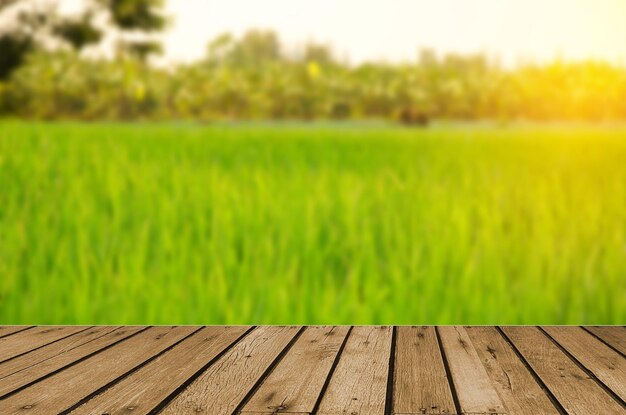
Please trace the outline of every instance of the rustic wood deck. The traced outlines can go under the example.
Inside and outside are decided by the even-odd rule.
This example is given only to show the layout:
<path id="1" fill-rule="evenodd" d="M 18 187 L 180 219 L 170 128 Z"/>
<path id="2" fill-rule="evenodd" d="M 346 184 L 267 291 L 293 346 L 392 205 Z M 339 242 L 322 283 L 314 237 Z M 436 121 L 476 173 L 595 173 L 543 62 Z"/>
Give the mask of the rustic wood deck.
<path id="1" fill-rule="evenodd" d="M 74 326 L 0 327 L 0 414 L 205 414 L 225 414 L 258 415 L 275 413 L 332 415 L 487 414 L 626 414 L 626 327 L 504 327 L 346 326 L 174 327 L 78 327 Z"/>

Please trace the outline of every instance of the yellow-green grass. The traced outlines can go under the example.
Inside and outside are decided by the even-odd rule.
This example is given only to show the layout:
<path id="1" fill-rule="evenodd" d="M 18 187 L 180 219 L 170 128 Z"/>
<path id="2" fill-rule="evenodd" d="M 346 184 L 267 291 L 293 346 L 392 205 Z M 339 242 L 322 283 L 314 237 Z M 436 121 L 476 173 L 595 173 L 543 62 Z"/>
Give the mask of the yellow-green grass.
<path id="1" fill-rule="evenodd" d="M 122 324 L 326 323 L 465 324 L 623 324 L 626 320 L 626 127 L 436 127 L 424 130 L 375 125 L 266 125 L 116 124 L 33 123 L 6 121 L 0 123 L 0 324 Z"/>

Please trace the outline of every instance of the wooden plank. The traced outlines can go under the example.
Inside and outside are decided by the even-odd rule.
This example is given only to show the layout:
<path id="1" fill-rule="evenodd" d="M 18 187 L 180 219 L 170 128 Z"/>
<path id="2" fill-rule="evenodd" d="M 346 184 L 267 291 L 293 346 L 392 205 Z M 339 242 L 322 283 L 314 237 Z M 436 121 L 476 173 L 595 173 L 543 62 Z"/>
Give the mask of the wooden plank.
<path id="1" fill-rule="evenodd" d="M 185 382 L 201 370 L 225 349 L 247 332 L 250 327 L 220 327 L 216 326 L 205 328 L 191 336 L 175 347 L 97 396 L 70 413 L 74 415 L 85 414 L 107 414 L 111 415 L 132 413 L 136 415 L 149 413 L 156 410 L 161 402 L 185 384 Z"/>
<path id="2" fill-rule="evenodd" d="M 88 326 L 43 326 L 23 331 L 7 337 L 0 338 L 0 363 L 63 338 L 88 329 Z"/>
<path id="3" fill-rule="evenodd" d="M 534 371 L 549 389 L 569 415 L 608 414 L 619 414 L 624 413 L 624 408 L 615 401 L 592 379 L 559 349 L 554 343 L 537 328 L 533 327 L 502 327 L 505 333 Z"/>
<path id="4" fill-rule="evenodd" d="M 116 327 L 93 327 L 91 328 L 42 347 L 27 354 L 7 361 L 0 364 L 0 379 L 4 378 L 12 374 L 30 367 L 68 351 L 103 335 L 114 330 Z"/>
<path id="5" fill-rule="evenodd" d="M 460 406 L 464 414 L 503 414 L 507 413 L 481 361 L 465 328 L 460 326 L 443 326 L 438 329 L 457 394 Z"/>
<path id="6" fill-rule="evenodd" d="M 99 335 L 99 329 L 90 329 L 4 363 L 0 367 L 4 376 L 0 379 L 0 399 L 16 390 L 34 382 L 44 377 L 119 341 L 121 341 L 145 328 L 143 327 L 128 327 L 119 328 L 106 334 L 106 327 L 101 328 L 105 331 L 105 335 Z M 62 350 L 54 349 L 59 353 L 53 356 L 48 355 L 47 348 L 59 345 L 64 346 Z M 83 344 L 78 345 L 82 340 Z"/>
<path id="7" fill-rule="evenodd" d="M 33 326 L 0 326 L 0 338 L 9 336 L 16 333 L 26 330 L 32 327 Z"/>
<path id="8" fill-rule="evenodd" d="M 394 372 L 393 403 L 393 414 L 456 414 L 453 398 L 434 327 L 430 326 L 414 326 L 412 327 L 399 327 L 397 331 Z"/>
<path id="9" fill-rule="evenodd" d="M 537 414 L 556 415 L 560 414 L 550 399 L 508 343 L 494 327 L 468 327 L 467 332 L 485 368 L 493 386 L 495 387 L 509 414 L 514 415 Z"/>
<path id="10" fill-rule="evenodd" d="M 626 360 L 612 349 L 579 327 L 544 327 L 543 329 L 580 363 L 591 372 L 605 385 L 624 401 L 626 401 Z"/>
<path id="11" fill-rule="evenodd" d="M 311 415 L 311 413 L 309 412 L 273 412 L 275 413 L 267 412 L 242 412 L 238 411 L 237 414 L 233 414 L 236 415 L 240 415 L 238 414 L 245 415 L 262 415 L 275 414 L 296 415 Z"/>
<path id="12" fill-rule="evenodd" d="M 213 415 L 232 414 L 237 407 L 270 367 L 274 361 L 289 344 L 299 331 L 300 327 L 263 326 L 254 330 L 222 357 L 175 398 L 161 413 L 166 414 L 191 414 L 204 413 Z"/>
<path id="13" fill-rule="evenodd" d="M 626 355 L 626 328 L 619 326 L 589 326 L 584 328 L 601 339 L 606 343 L 614 348 L 624 355 Z"/>
<path id="14" fill-rule="evenodd" d="M 383 415 L 385 411 L 386 395 L 392 339 L 392 328 L 388 326 L 362 326 L 353 328 L 339 361 L 320 404 L 317 415 L 333 415 L 340 414 L 363 415 Z"/>
<path id="15" fill-rule="evenodd" d="M 18 393 L 0 401 L 0 411 L 3 415 L 18 414 L 47 414 L 63 412 L 71 408 L 82 400 L 103 388 L 108 386 L 122 376 L 136 368 L 144 362 L 193 333 L 199 327 L 154 327 L 128 339 L 71 367 L 41 381 Z"/>
<path id="16" fill-rule="evenodd" d="M 262 384 L 256 393 L 244 407 L 241 413 L 248 414 L 273 413 L 277 412 L 300 413 L 308 413 L 312 412 L 340 348 L 350 328 L 344 326 L 334 327 L 315 326 L 307 328 L 294 344 L 288 353 Z"/>
<path id="17" fill-rule="evenodd" d="M 311 415 L 311 413 L 309 412 L 274 412 L 273 414 L 277 414 L 294 415 Z M 237 412 L 237 414 L 236 415 L 242 414 L 243 415 L 265 415 L 272 414 L 271 411 L 270 413 L 266 412 Z"/>

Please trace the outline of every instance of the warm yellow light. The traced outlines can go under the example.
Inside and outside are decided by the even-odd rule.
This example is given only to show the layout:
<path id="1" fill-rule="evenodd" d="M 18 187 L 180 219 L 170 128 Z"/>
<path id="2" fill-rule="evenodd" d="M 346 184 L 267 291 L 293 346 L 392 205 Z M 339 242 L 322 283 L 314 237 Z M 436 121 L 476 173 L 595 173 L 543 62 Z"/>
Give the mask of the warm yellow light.
<path id="1" fill-rule="evenodd" d="M 274 28 L 288 44 L 295 45 L 310 39 L 332 43 L 340 54 L 346 54 L 354 61 L 379 58 L 395 60 L 414 59 L 419 48 L 428 47 L 441 51 L 484 52 L 502 57 L 505 62 L 514 63 L 520 59 L 545 61 L 558 56 L 574 59 L 599 58 L 619 62 L 626 57 L 626 1 L 620 0 L 343 0 L 231 0 L 227 1 L 207 0 L 200 1 L 168 0 L 167 8 L 174 17 L 176 24 L 167 37 L 168 56 L 173 59 L 194 59 L 203 55 L 207 41 L 219 33 L 226 31 L 240 33 L 251 27 Z"/>

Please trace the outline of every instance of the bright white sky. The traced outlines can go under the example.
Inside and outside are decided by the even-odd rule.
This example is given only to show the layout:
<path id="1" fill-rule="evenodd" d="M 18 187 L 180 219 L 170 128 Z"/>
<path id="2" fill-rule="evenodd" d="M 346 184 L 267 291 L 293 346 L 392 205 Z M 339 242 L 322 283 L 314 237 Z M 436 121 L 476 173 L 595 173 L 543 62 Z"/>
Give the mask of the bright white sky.
<path id="1" fill-rule="evenodd" d="M 352 62 L 383 59 L 392 61 L 413 60 L 420 48 L 429 47 L 441 52 L 483 52 L 501 57 L 504 63 L 513 64 L 521 60 L 543 61 L 558 57 L 573 59 L 600 58 L 623 64 L 626 59 L 626 0 L 166 0 L 167 13 L 174 17 L 174 25 L 165 37 L 166 57 L 168 61 L 190 61 L 204 56 L 208 41 L 223 32 L 240 34 L 251 28 L 270 28 L 276 31 L 287 45 L 292 47 L 310 40 L 331 44 L 339 57 L 347 57 Z"/>

